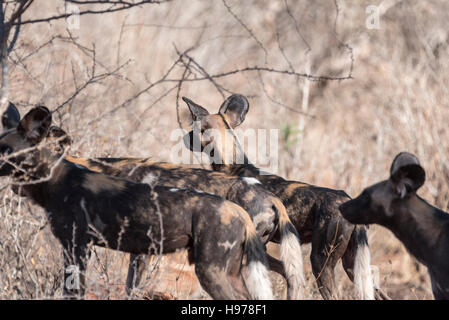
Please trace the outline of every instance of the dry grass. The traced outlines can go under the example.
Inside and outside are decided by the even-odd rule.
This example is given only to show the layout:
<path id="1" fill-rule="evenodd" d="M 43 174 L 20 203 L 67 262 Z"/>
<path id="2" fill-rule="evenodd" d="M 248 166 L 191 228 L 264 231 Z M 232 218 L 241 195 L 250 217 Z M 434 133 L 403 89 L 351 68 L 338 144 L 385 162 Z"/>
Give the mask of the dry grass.
<path id="1" fill-rule="evenodd" d="M 176 83 L 170 82 L 159 84 L 122 107 L 117 107 L 160 78 L 177 58 L 175 47 L 180 51 L 196 45 L 190 54 L 210 74 L 256 65 L 321 75 L 346 76 L 350 71 L 352 53 L 354 62 L 353 79 L 341 81 L 311 82 L 281 74 L 250 72 L 217 79 L 223 88 L 249 96 L 251 107 L 243 128 L 279 128 L 284 124 L 299 129 L 296 145 L 284 145 L 279 156 L 281 175 L 319 185 L 346 190 L 352 196 L 356 196 L 364 187 L 387 177 L 392 158 L 400 151 L 406 150 L 417 154 L 427 172 L 427 182 L 418 194 L 443 210 L 449 210 L 449 94 L 447 86 L 449 82 L 449 4 L 445 1 L 337 1 L 338 13 L 332 1 L 226 1 L 252 35 L 228 11 L 221 0 L 178 2 L 145 7 L 107 16 L 82 16 L 79 30 L 72 31 L 79 44 L 95 50 L 97 72 L 105 72 L 128 62 L 117 74 L 88 87 L 55 116 L 55 122 L 71 133 L 75 142 L 70 154 L 86 156 L 151 156 L 159 160 L 170 161 L 170 131 L 177 128 Z M 25 199 L 20 199 L 5 189 L 0 214 L 0 299 L 43 298 L 61 298 L 61 264 L 60 247 L 45 224 L 44 213 Z M 67 99 L 88 76 L 91 60 L 81 48 L 57 38 L 52 44 L 11 68 L 11 99 L 19 105 L 23 115 L 31 105 L 42 103 L 53 109 Z M 382 286 L 393 299 L 432 299 L 426 269 L 411 258 L 391 233 L 375 225 L 368 230 L 373 263 L 379 267 Z M 89 263 L 89 298 L 123 298 L 128 256 L 97 248 Z M 182 257 L 171 257 L 149 276 L 142 287 L 144 291 L 157 284 L 156 290 L 169 291 L 179 298 L 203 298 L 196 282 L 190 279 L 192 267 L 184 265 Z M 56 34 L 67 35 L 62 21 L 34 26 L 24 26 L 13 59 L 22 59 Z M 191 97 L 214 112 L 224 99 L 210 81 L 184 82 L 179 94 Z M 365 28 L 366 6 L 381 4 L 380 30 Z M 320 299 L 308 262 L 309 246 L 304 246 L 308 287 L 307 299 Z M 55 9 L 62 2 L 53 0 L 34 5 L 26 15 L 36 16 Z M 339 265 L 337 279 L 344 299 L 353 298 L 353 288 Z M 180 123 L 187 129 L 189 123 L 187 107 L 179 104 Z M 177 66 L 169 78 L 181 78 L 184 69 Z M 275 275 L 279 297 L 284 295 L 281 280 Z M 287 108 L 304 111 L 312 116 L 304 116 Z M 173 261 L 179 264 L 170 273 L 163 268 L 173 268 Z M 308 100 L 303 94 L 309 90 Z"/>

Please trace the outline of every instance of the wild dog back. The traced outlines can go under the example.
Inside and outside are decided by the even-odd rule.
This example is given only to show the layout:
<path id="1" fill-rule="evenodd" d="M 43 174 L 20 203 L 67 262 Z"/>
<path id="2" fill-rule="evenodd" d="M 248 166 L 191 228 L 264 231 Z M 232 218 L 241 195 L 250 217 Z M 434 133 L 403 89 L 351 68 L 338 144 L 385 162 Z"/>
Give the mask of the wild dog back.
<path id="1" fill-rule="evenodd" d="M 168 186 L 193 189 L 199 192 L 203 191 L 223 197 L 236 203 L 246 209 L 253 219 L 258 234 L 263 237 L 268 235 L 274 228 L 274 224 L 277 220 L 276 213 L 272 211 L 273 201 L 274 195 L 268 191 L 255 178 L 249 178 L 235 177 L 212 171 L 202 169 L 190 168 L 163 162 L 156 162 L 148 159 L 130 158 L 101 158 L 95 159 L 77 158 L 68 156 L 67 160 L 87 167 L 92 170 L 147 183 Z"/>

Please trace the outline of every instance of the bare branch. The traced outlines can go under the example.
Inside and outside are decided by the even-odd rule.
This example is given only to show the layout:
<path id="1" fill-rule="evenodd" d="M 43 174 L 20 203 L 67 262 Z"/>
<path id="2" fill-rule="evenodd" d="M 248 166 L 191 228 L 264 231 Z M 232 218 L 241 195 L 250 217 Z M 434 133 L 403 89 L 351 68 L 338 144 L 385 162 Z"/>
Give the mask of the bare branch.
<path id="1" fill-rule="evenodd" d="M 93 10 L 89 9 L 81 10 L 78 12 L 67 12 L 62 14 L 45 17 L 41 18 L 33 19 L 26 20 L 22 22 L 23 25 L 30 24 L 55 21 L 56 20 L 65 19 L 74 15 L 89 15 L 106 14 L 125 10 L 147 4 L 160 4 L 172 1 L 173 0 L 144 0 L 135 2 L 127 1 L 116 0 L 94 1 L 86 1 L 64 0 L 64 1 L 79 5 L 80 6 L 90 5 L 94 4 L 108 6 L 104 9 Z M 12 23 L 12 25 L 16 25 L 18 23 Z"/>
<path id="2" fill-rule="evenodd" d="M 268 53 L 266 49 L 263 45 L 261 41 L 256 37 L 254 33 L 238 16 L 233 12 L 231 8 L 226 1 L 227 0 L 222 0 L 224 5 L 228 11 L 238 22 L 250 35 L 257 43 L 261 48 L 264 52 L 265 56 L 265 64 L 267 64 L 267 59 Z"/>

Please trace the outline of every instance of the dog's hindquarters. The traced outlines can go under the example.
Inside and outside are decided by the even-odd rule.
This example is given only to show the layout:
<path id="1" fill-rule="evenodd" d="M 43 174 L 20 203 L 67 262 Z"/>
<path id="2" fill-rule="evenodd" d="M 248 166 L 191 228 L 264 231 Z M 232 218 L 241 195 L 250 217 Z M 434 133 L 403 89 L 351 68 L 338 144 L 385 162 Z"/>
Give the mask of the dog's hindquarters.
<path id="1" fill-rule="evenodd" d="M 195 271 L 202 286 L 214 299 L 272 299 L 273 295 L 268 275 L 266 254 L 262 243 L 256 232 L 252 221 L 247 212 L 236 204 L 226 200 L 222 200 L 222 204 L 214 215 L 205 215 L 205 211 L 210 210 L 210 206 L 206 202 L 202 208 L 198 208 L 192 225 L 193 231 L 193 253 L 195 265 Z M 247 279 L 243 280 L 242 269 L 243 259 L 245 254 L 247 255 Z"/>

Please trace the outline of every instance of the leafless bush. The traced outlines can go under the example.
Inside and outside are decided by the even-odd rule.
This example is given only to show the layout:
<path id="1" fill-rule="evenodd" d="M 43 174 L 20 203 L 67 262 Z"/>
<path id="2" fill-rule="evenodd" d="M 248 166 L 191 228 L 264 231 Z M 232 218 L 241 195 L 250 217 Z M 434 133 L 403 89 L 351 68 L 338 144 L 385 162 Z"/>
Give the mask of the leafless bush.
<path id="1" fill-rule="evenodd" d="M 443 0 L 430 3 L 415 1 L 302 1 L 280 0 L 267 2 L 219 0 L 211 1 L 189 1 L 188 7 L 179 1 L 134 6 L 108 14 L 83 14 L 79 17 L 79 28 L 72 28 L 67 19 L 67 5 L 76 4 L 71 1 L 52 0 L 30 5 L 19 22 L 14 19 L 6 42 L 15 44 L 7 54 L 9 97 L 24 114 L 32 105 L 43 104 L 53 110 L 55 122 L 71 134 L 74 141 L 70 154 L 86 156 L 150 156 L 157 160 L 170 161 L 170 147 L 177 142 L 168 141 L 171 129 L 189 126 L 188 110 L 178 101 L 181 96 L 190 96 L 215 112 L 227 94 L 237 92 L 249 96 L 251 107 L 243 128 L 290 128 L 291 137 L 286 140 L 279 156 L 281 175 L 319 185 L 344 189 L 354 197 L 363 187 L 386 177 L 390 163 L 396 153 L 406 150 L 417 154 L 429 176 L 420 194 L 444 211 L 449 209 L 449 155 L 448 32 L 448 4 Z M 4 187 L 0 225 L 0 298 L 17 298 L 60 297 L 62 254 L 59 246 L 45 225 L 45 215 L 27 200 L 19 198 Z M 387 231 L 378 226 L 369 229 L 373 261 L 380 268 L 381 284 L 393 298 L 431 299 L 429 282 L 424 270 L 405 251 L 401 244 Z M 97 248 L 88 263 L 88 298 L 122 298 L 128 258 L 125 254 Z M 150 269 L 141 289 L 146 292 L 156 283 L 161 283 L 165 290 L 181 298 L 192 297 L 193 292 L 200 292 L 192 277 L 192 268 L 184 263 L 183 252 L 154 264 L 160 268 Z M 371 5 L 379 6 L 380 29 L 368 29 L 366 8 Z M 340 288 L 348 299 L 352 297 L 352 286 L 341 271 L 338 275 Z M 319 298 L 309 265 L 305 265 L 309 281 L 309 298 Z M 80 10 L 105 10 L 98 4 L 82 6 Z M 8 19 L 14 10 L 12 5 L 5 11 Z M 13 37 L 19 24 L 18 38 Z M 284 288 L 280 282 L 280 297 Z"/>

